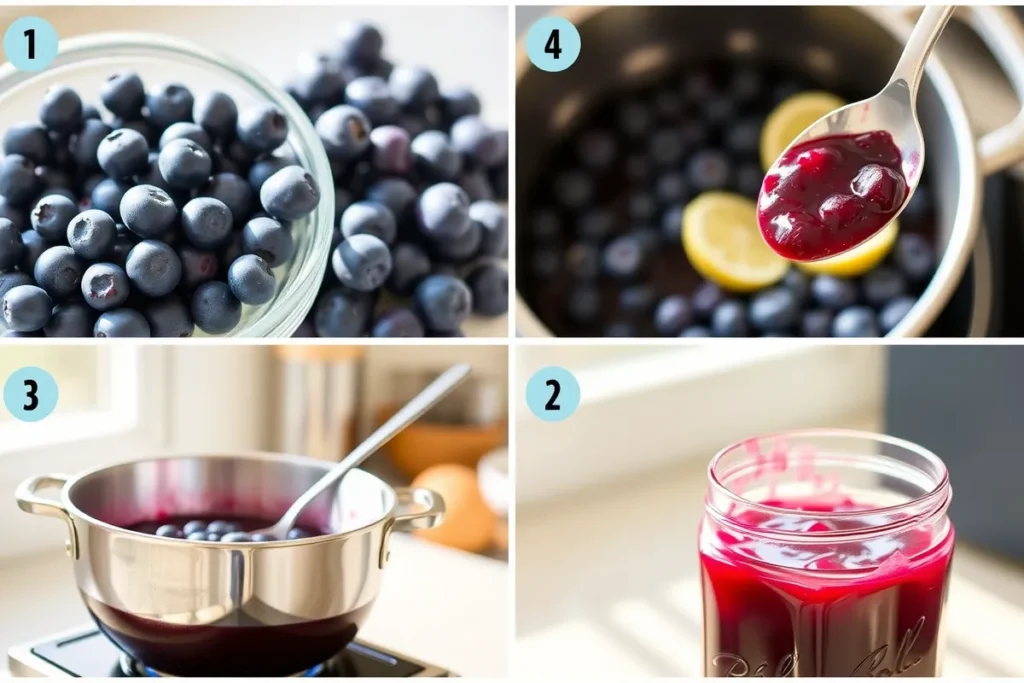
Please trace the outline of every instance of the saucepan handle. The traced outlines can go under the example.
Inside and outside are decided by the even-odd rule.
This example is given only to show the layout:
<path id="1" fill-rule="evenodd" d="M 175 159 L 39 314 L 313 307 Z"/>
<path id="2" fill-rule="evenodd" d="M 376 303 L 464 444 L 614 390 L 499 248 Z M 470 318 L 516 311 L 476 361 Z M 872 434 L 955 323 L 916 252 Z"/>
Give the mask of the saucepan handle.
<path id="1" fill-rule="evenodd" d="M 41 496 L 37 493 L 40 489 L 51 488 L 63 488 L 69 479 L 67 475 L 53 474 L 31 477 L 21 482 L 16 490 L 15 495 L 19 508 L 28 513 L 43 516 L 53 517 L 63 519 L 68 528 L 69 538 L 66 545 L 66 553 L 74 560 L 78 560 L 79 552 L 77 533 L 73 518 L 59 501 Z"/>
<path id="2" fill-rule="evenodd" d="M 397 504 L 396 514 L 390 519 L 385 527 L 379 562 L 381 569 L 386 564 L 389 554 L 388 550 L 390 537 L 393 531 L 407 531 L 432 528 L 442 523 L 445 515 L 445 504 L 441 495 L 429 489 L 414 487 L 401 487 L 395 489 Z"/>

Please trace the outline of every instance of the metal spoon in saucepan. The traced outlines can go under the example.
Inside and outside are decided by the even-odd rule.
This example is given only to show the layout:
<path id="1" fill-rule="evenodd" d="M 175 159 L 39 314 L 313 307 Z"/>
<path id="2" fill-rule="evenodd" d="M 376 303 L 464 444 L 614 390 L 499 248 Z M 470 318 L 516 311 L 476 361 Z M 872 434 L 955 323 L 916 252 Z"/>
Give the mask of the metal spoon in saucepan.
<path id="1" fill-rule="evenodd" d="M 445 397 L 469 375 L 472 367 L 467 364 L 459 364 L 448 369 L 396 413 L 329 471 L 292 504 L 278 522 L 271 527 L 251 532 L 253 534 L 264 534 L 279 540 L 285 539 L 305 508 L 322 493 L 340 481 L 344 475 L 364 462 L 366 458 L 375 452 Z"/>
<path id="2" fill-rule="evenodd" d="M 758 200 L 757 219 L 762 238 L 777 254 L 794 261 L 814 261 L 835 256 L 859 246 L 889 225 L 903 210 L 920 181 L 925 153 L 924 138 L 917 114 L 916 99 L 927 59 L 955 8 L 951 6 L 928 6 L 922 11 L 888 83 L 876 96 L 835 109 L 802 132 L 782 153 L 766 174 Z"/>

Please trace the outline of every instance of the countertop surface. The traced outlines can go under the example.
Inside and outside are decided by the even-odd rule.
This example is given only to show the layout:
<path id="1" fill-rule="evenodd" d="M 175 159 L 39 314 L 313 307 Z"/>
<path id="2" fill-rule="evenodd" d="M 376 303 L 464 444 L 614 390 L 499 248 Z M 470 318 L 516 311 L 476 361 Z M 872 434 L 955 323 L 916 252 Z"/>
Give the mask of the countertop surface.
<path id="1" fill-rule="evenodd" d="M 392 539 L 391 560 L 386 570 L 383 587 L 359 638 L 438 666 L 464 677 L 501 677 L 507 673 L 509 586 L 507 566 L 502 562 L 449 549 L 398 533 Z M 91 621 L 78 595 L 69 561 L 60 553 L 0 563 L 0 645 L 5 653 L 12 646 L 83 625 Z"/>

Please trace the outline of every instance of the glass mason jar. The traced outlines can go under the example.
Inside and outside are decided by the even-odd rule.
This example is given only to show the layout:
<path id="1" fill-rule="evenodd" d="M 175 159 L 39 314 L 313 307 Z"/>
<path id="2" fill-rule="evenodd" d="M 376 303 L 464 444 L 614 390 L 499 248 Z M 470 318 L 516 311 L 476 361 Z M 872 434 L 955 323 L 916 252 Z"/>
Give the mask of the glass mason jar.
<path id="1" fill-rule="evenodd" d="M 240 324 L 225 337 L 289 338 L 305 318 L 315 300 L 329 259 L 334 213 L 333 181 L 328 159 L 310 120 L 293 99 L 257 70 L 183 40 L 159 34 L 131 33 L 102 33 L 61 40 L 59 56 L 42 72 L 17 71 L 9 62 L 0 67 L 0 132 L 17 122 L 38 120 L 38 106 L 47 88 L 58 83 L 74 87 L 86 103 L 100 104 L 99 89 L 104 80 L 115 71 L 136 71 L 147 86 L 176 81 L 186 85 L 197 97 L 208 91 L 218 90 L 232 96 L 240 108 L 259 103 L 272 103 L 286 115 L 290 132 L 281 153 L 289 153 L 318 181 L 323 195 L 319 206 L 307 218 L 291 224 L 296 250 L 292 262 L 274 270 L 278 285 L 274 298 L 263 306 L 244 306 Z"/>
<path id="2" fill-rule="evenodd" d="M 708 677 L 762 677 L 939 676 L 941 669 L 944 630 L 942 625 L 955 533 L 946 513 L 952 496 L 947 470 L 938 457 L 920 446 L 888 436 L 857 432 L 825 430 L 794 432 L 753 439 L 729 447 L 715 456 L 708 469 L 709 487 L 699 538 L 703 608 L 704 675 Z"/>

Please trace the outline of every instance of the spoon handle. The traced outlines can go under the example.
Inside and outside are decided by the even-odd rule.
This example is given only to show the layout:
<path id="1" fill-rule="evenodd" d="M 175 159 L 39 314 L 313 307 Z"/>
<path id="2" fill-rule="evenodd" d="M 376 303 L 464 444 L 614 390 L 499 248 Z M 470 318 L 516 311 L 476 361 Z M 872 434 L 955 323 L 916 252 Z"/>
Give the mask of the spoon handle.
<path id="1" fill-rule="evenodd" d="M 910 93 L 911 101 L 915 101 L 928 57 L 951 16 L 956 6 L 926 6 L 917 21 L 890 80 L 890 84 L 901 80 L 906 83 Z"/>
<path id="2" fill-rule="evenodd" d="M 275 527 L 276 528 L 286 522 L 288 529 L 292 527 L 306 506 L 348 472 L 357 467 L 369 456 L 389 442 L 392 438 L 425 413 L 458 386 L 470 374 L 471 366 L 467 364 L 459 364 L 449 368 L 404 406 L 360 444 L 295 501 Z"/>

